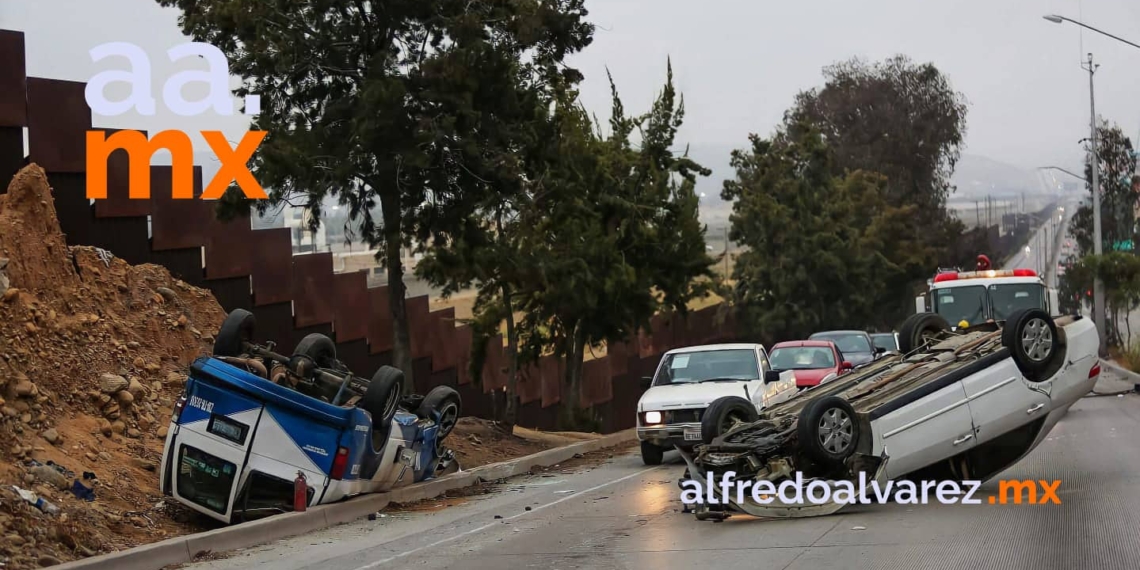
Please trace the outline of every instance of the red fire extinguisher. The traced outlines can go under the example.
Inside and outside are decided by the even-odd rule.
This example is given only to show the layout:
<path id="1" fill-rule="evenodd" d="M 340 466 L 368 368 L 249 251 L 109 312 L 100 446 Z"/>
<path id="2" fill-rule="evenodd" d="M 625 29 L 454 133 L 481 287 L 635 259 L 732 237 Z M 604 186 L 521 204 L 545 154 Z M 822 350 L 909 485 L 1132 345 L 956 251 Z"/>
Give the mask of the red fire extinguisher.
<path id="1" fill-rule="evenodd" d="M 302 512 L 306 511 L 307 507 L 308 498 L 306 477 L 303 472 L 298 471 L 297 477 L 294 482 L 294 511 L 298 512 Z"/>

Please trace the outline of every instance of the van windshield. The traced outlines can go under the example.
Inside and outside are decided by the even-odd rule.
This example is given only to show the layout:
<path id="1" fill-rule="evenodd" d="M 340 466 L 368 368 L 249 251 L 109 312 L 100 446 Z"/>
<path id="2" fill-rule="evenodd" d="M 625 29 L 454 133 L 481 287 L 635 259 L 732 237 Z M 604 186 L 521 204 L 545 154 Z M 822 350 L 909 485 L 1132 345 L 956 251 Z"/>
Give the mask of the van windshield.
<path id="1" fill-rule="evenodd" d="M 664 357 L 653 384 L 654 386 L 671 384 L 694 383 L 716 380 L 759 380 L 759 369 L 756 350 L 751 349 L 727 349 L 669 354 Z"/>

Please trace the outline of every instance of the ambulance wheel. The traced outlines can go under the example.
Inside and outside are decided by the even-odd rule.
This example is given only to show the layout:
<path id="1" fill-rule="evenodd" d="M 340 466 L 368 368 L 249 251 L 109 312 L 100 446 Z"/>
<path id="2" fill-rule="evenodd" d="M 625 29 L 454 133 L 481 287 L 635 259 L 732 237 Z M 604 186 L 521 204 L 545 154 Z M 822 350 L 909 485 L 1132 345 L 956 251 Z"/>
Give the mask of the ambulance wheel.
<path id="1" fill-rule="evenodd" d="M 447 386 L 437 386 L 427 393 L 416 412 L 417 416 L 435 421 L 439 426 L 438 439 L 442 440 L 455 428 L 461 411 L 461 397 L 457 391 Z"/>
<path id="2" fill-rule="evenodd" d="M 381 366 L 374 374 L 363 396 L 356 406 L 366 411 L 371 415 L 374 433 L 379 432 L 387 433 L 391 423 L 398 410 L 402 395 L 405 377 L 402 371 L 390 366 Z"/>
<path id="3" fill-rule="evenodd" d="M 950 324 L 940 315 L 936 313 L 918 313 L 907 318 L 899 329 L 899 352 L 904 355 L 908 355 L 918 349 L 936 343 L 942 332 L 950 330 Z"/>
<path id="4" fill-rule="evenodd" d="M 336 349 L 335 344 L 328 336 L 318 333 L 313 333 L 304 337 L 296 346 L 293 353 L 294 357 L 301 356 L 305 357 L 313 361 L 318 367 L 325 368 L 336 368 Z"/>
<path id="5" fill-rule="evenodd" d="M 234 309 L 225 319 L 215 339 L 213 350 L 213 356 L 237 357 L 245 352 L 245 343 L 251 342 L 256 321 L 254 315 L 245 309 Z"/>

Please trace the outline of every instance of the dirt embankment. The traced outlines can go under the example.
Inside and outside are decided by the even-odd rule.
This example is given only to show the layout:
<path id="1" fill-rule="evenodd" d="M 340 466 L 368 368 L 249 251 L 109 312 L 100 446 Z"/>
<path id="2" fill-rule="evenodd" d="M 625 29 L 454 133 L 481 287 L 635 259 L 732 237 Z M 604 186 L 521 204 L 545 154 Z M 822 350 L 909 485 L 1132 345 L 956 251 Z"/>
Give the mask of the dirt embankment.
<path id="1" fill-rule="evenodd" d="M 180 393 L 187 366 L 195 357 L 208 352 L 224 313 L 209 292 L 172 278 L 168 271 L 155 265 L 132 266 L 95 248 L 68 247 L 60 229 L 46 175 L 34 164 L 20 171 L 0 198 L 0 262 L 7 279 L 0 279 L 0 336 L 0 454 L 0 560 L 7 569 L 42 566 L 158 540 L 191 530 L 169 518 L 159 489 L 156 469 L 173 403 Z M 60 508 L 59 514 L 46 513 L 21 497 L 16 486 Z M 80 498 L 89 488 L 95 499 Z"/>
<path id="2" fill-rule="evenodd" d="M 210 522 L 192 515 L 161 495 L 157 469 L 174 402 L 181 392 L 190 362 L 208 353 L 225 314 L 209 291 L 185 284 L 157 265 L 132 266 L 96 248 L 67 246 L 56 215 L 52 193 L 43 170 L 33 164 L 20 171 L 0 198 L 0 566 L 6 570 L 42 567 L 203 530 Z M 448 439 L 465 469 L 600 436 L 593 434 L 542 433 L 519 428 L 514 436 L 503 436 L 485 421 L 464 417 Z M 35 507 L 38 498 L 51 506 Z"/>

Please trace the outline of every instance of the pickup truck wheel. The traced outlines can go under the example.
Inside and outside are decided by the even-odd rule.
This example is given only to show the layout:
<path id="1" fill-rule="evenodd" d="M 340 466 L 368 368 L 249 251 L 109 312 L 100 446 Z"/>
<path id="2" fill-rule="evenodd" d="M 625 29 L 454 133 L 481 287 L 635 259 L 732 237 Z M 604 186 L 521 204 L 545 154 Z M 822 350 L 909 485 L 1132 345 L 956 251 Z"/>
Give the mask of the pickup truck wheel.
<path id="1" fill-rule="evenodd" d="M 641 441 L 640 445 L 643 462 L 646 466 L 655 466 L 660 465 L 663 461 L 664 449 L 648 441 Z"/>
<path id="2" fill-rule="evenodd" d="M 455 428 L 461 411 L 461 397 L 457 391 L 447 386 L 438 386 L 429 391 L 415 412 L 417 416 L 435 421 L 439 426 L 438 439 L 442 440 Z"/>
<path id="3" fill-rule="evenodd" d="M 252 340 L 256 320 L 253 314 L 243 309 L 234 309 L 224 320 L 216 337 L 213 347 L 213 356 L 237 357 L 245 352 L 244 344 Z"/>
<path id="4" fill-rule="evenodd" d="M 1005 323 L 1002 333 L 1002 344 L 1010 350 L 1013 359 L 1024 376 L 1034 382 L 1045 380 L 1054 360 L 1060 352 L 1059 339 L 1055 323 L 1045 310 L 1037 309 L 1024 309 L 1013 313 Z"/>
<path id="5" fill-rule="evenodd" d="M 374 446 L 379 436 L 381 443 L 385 442 L 391 423 L 399 408 L 405 380 L 403 372 L 391 366 L 381 366 L 373 376 L 363 396 L 356 406 L 370 413 L 372 419 Z"/>
<path id="6" fill-rule="evenodd" d="M 950 330 L 951 326 L 942 316 L 935 313 L 918 313 L 907 318 L 900 328 L 898 333 L 899 351 L 902 355 L 907 355 L 919 349 L 936 341 L 944 331 Z"/>
<path id="7" fill-rule="evenodd" d="M 759 419 L 759 415 L 753 403 L 739 396 L 726 396 L 717 399 L 708 407 L 702 416 L 701 423 L 701 431 L 702 443 L 711 444 L 713 440 L 740 425 L 754 422 Z"/>
<path id="8" fill-rule="evenodd" d="M 797 424 L 797 435 L 802 450 L 812 459 L 826 465 L 835 465 L 840 464 L 854 453 L 861 433 L 854 410 L 848 402 L 839 396 L 828 396 L 811 401 L 801 412 Z"/>
<path id="9" fill-rule="evenodd" d="M 328 336 L 318 333 L 313 333 L 304 337 L 296 346 L 293 353 L 293 357 L 300 356 L 308 358 L 314 362 L 318 367 L 325 368 L 335 368 L 336 360 L 336 348 L 335 344 Z"/>

